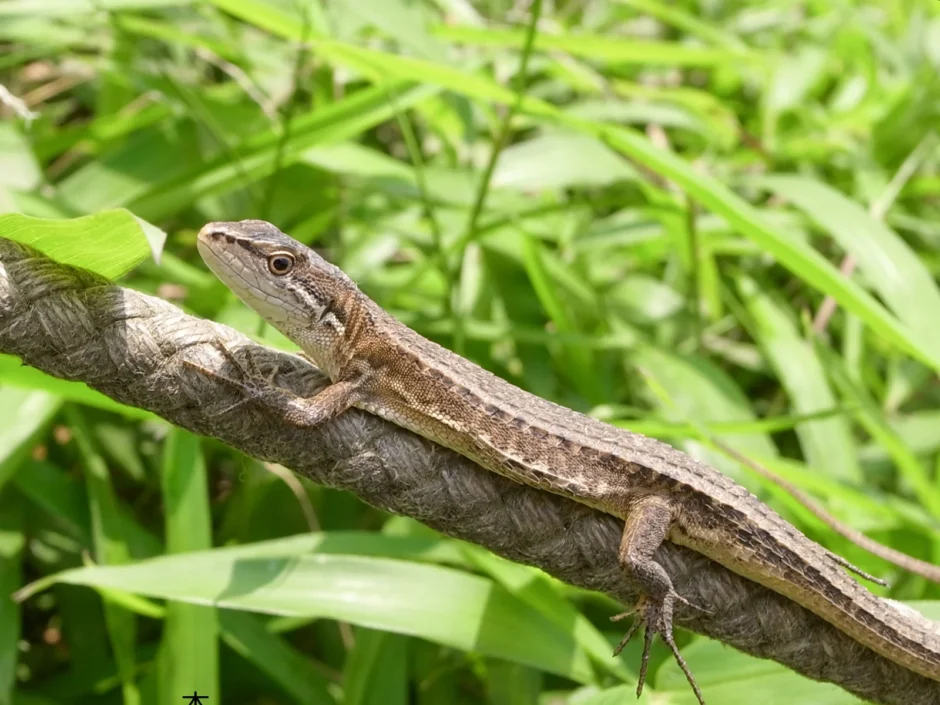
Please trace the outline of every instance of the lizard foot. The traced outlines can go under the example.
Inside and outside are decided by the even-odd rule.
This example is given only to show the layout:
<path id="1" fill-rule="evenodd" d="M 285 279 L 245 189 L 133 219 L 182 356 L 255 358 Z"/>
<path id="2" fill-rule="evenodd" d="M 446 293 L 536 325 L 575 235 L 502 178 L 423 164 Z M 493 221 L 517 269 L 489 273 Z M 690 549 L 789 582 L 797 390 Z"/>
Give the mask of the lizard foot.
<path id="1" fill-rule="evenodd" d="M 611 617 L 611 621 L 619 621 L 634 614 L 637 616 L 624 637 L 615 649 L 613 655 L 618 656 L 640 627 L 644 626 L 644 645 L 637 688 L 637 697 L 641 696 L 646 678 L 651 647 L 654 636 L 658 633 L 670 649 L 693 690 L 700 705 L 706 705 L 701 692 L 687 664 L 676 645 L 673 635 L 673 616 L 674 606 L 677 601 L 693 606 L 674 591 L 671 591 L 659 600 L 643 595 L 632 610 Z"/>
<path id="2" fill-rule="evenodd" d="M 303 397 L 275 385 L 274 380 L 279 370 L 275 368 L 268 374 L 263 374 L 249 355 L 243 362 L 235 357 L 223 344 L 219 343 L 215 346 L 228 362 L 228 366 L 237 370 L 239 380 L 208 369 L 196 363 L 185 361 L 185 365 L 240 391 L 243 397 L 217 414 L 222 415 L 247 402 L 254 402 L 279 414 L 284 421 L 298 428 L 314 428 L 344 412 L 363 398 L 360 388 L 363 378 L 341 380 L 329 385 L 311 397 Z"/>
<path id="3" fill-rule="evenodd" d="M 218 416 L 225 415 L 248 402 L 255 401 L 267 406 L 280 407 L 285 403 L 284 395 L 274 388 L 273 381 L 279 371 L 276 367 L 267 374 L 262 373 L 253 357 L 246 350 L 244 362 L 238 359 L 229 348 L 219 341 L 213 341 L 213 345 L 225 359 L 229 367 L 236 371 L 239 379 L 211 370 L 185 359 L 183 364 L 241 392 L 242 396 L 239 400 L 219 411 Z"/>

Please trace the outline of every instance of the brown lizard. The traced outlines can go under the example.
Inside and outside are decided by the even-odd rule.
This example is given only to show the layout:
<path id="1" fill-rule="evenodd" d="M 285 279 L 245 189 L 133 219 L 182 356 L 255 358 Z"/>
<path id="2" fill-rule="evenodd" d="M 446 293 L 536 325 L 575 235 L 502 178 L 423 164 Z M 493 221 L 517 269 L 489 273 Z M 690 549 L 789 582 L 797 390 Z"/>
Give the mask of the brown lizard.
<path id="1" fill-rule="evenodd" d="M 625 574 L 644 596 L 637 608 L 639 618 L 614 653 L 618 653 L 641 624 L 645 624 L 645 643 L 637 692 L 642 692 L 651 640 L 658 632 L 669 646 L 702 704 L 704 700 L 671 635 L 675 602 L 685 602 L 653 555 L 664 540 L 684 545 L 802 605 L 877 653 L 933 680 L 940 681 L 940 635 L 925 621 L 919 630 L 892 605 L 872 594 L 845 573 L 844 568 L 866 575 L 810 539 L 747 490 L 715 470 L 664 443 L 604 423 L 532 395 L 412 331 L 367 297 L 341 270 L 263 220 L 209 223 L 199 232 L 198 249 L 209 267 L 236 295 L 295 343 L 333 382 L 313 398 L 301 398 L 266 385 L 228 379 L 258 401 L 281 410 L 287 421 L 302 427 L 316 426 L 356 406 L 463 454 L 485 468 L 527 485 L 563 495 L 625 520 L 619 558 Z"/>

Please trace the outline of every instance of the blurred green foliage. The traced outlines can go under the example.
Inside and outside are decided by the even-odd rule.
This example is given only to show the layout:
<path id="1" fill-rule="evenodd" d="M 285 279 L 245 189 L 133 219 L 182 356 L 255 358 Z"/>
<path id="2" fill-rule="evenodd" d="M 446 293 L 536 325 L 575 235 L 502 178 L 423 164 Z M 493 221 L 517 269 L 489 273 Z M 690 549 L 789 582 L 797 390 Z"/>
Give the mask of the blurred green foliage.
<path id="1" fill-rule="evenodd" d="M 290 346 L 208 274 L 194 251 L 194 234 L 206 220 L 266 219 L 322 250 L 383 306 L 419 331 L 537 394 L 685 448 L 746 484 L 817 541 L 891 582 L 890 596 L 907 601 L 937 599 L 938 588 L 887 565 L 838 537 L 792 500 L 699 440 L 698 426 L 803 487 L 846 522 L 887 544 L 928 561 L 940 562 L 940 254 L 940 4 L 932 0 L 770 0 L 533 0 L 0 0 L 0 236 L 39 237 L 55 256 L 117 277 L 169 235 L 159 262 L 145 260 L 121 281 L 278 345 Z M 640 647 L 609 657 L 622 632 L 606 620 L 619 607 L 325 488 L 295 482 L 212 441 L 201 440 L 76 384 L 53 381 L 0 355 L 0 703 L 167 703 L 197 689 L 214 703 L 620 703 L 631 699 Z M 847 694 L 683 632 L 684 653 L 711 703 L 857 703 Z M 657 647 L 645 702 L 692 703 L 691 691 L 663 649 Z M 37 579 L 47 587 L 20 604 L 2 597 Z M 937 602 L 918 603 L 937 617 Z"/>

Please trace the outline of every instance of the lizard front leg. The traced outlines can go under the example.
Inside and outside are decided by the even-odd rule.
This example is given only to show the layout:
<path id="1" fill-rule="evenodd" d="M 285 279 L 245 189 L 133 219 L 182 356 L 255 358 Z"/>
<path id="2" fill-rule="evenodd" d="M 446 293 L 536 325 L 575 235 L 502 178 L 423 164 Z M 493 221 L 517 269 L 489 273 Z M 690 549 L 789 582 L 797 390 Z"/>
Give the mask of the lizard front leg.
<path id="1" fill-rule="evenodd" d="M 339 380 L 327 386 L 311 397 L 304 397 L 275 386 L 272 381 L 274 374 L 262 376 L 249 361 L 248 369 L 222 344 L 216 346 L 232 367 L 238 370 L 241 379 L 235 379 L 188 361 L 183 364 L 241 391 L 245 398 L 225 410 L 228 411 L 245 402 L 256 402 L 278 413 L 289 424 L 302 428 L 316 427 L 342 414 L 364 398 L 363 387 L 364 377 L 360 375 L 349 379 Z"/>
<path id="2" fill-rule="evenodd" d="M 642 595 L 634 611 L 618 615 L 611 619 L 618 620 L 636 611 L 637 619 L 613 653 L 617 656 L 641 625 L 645 625 L 644 646 L 637 689 L 637 697 L 641 695 L 645 682 L 652 639 L 658 632 L 668 645 L 696 695 L 700 705 L 705 705 L 701 692 L 684 659 L 676 646 L 673 635 L 673 612 L 676 601 L 688 602 L 676 592 L 669 576 L 664 569 L 652 556 L 667 537 L 673 518 L 672 508 L 667 500 L 654 494 L 631 502 L 628 511 L 619 551 L 619 559 L 621 567 L 629 581 L 642 591 Z"/>

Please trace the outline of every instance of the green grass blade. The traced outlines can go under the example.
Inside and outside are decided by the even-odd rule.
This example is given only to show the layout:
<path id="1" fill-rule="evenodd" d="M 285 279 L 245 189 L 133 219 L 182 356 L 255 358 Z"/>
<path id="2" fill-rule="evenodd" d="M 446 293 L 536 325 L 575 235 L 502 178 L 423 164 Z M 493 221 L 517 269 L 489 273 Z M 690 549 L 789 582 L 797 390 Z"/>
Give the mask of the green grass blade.
<path id="1" fill-rule="evenodd" d="M 540 244 L 531 236 L 523 234 L 523 265 L 538 299 L 549 318 L 560 333 L 579 333 L 575 319 L 569 312 L 558 294 L 558 287 L 544 263 Z M 581 392 L 592 404 L 604 398 L 599 379 L 594 373 L 595 366 L 593 352 L 587 347 L 575 344 L 568 345 L 562 344 L 560 369 L 564 369 L 579 388 Z"/>
<path id="2" fill-rule="evenodd" d="M 875 219 L 861 206 L 826 184 L 809 178 L 789 175 L 773 175 L 760 179 L 761 184 L 794 204 L 834 238 L 845 251 L 854 257 L 869 284 L 918 341 L 921 348 L 934 359 L 940 359 L 940 291 L 932 273 L 906 242 L 887 226 Z"/>
<path id="3" fill-rule="evenodd" d="M 727 434 L 767 434 L 790 430 L 803 423 L 847 415 L 854 411 L 854 407 L 846 405 L 820 410 L 812 413 L 775 416 L 747 421 L 706 422 L 702 424 L 712 435 L 721 436 Z M 594 409 L 592 414 L 608 423 L 630 428 L 639 433 L 650 436 L 664 436 L 679 437 L 696 435 L 695 425 L 676 421 L 657 420 L 644 411 L 605 405 Z M 635 414 L 640 414 L 643 418 L 631 419 Z"/>
<path id="4" fill-rule="evenodd" d="M 634 355 L 630 363 L 642 374 L 655 381 L 666 396 L 666 400 L 655 399 L 663 406 L 662 413 L 667 419 L 681 421 L 691 417 L 705 422 L 745 422 L 754 420 L 755 416 L 746 395 L 729 375 L 708 360 L 695 356 L 680 356 L 652 346 L 641 346 Z M 767 434 L 728 434 L 722 440 L 744 454 L 774 457 L 777 453 L 776 447 Z M 683 445 L 687 451 L 705 455 L 711 464 L 739 479 L 744 479 L 737 465 L 693 440 L 687 440 Z"/>
<path id="5" fill-rule="evenodd" d="M 344 672 L 344 705 L 407 705 L 409 701 L 407 680 L 409 649 L 412 640 L 397 634 L 391 634 L 358 627 L 355 631 L 355 645 L 349 654 Z"/>
<path id="6" fill-rule="evenodd" d="M 600 34 L 576 33 L 560 35 L 540 32 L 535 41 L 535 49 L 544 52 L 564 52 L 578 57 L 616 65 L 632 64 L 695 67 L 710 67 L 749 61 L 761 62 L 766 59 L 763 55 L 748 51 L 744 48 L 696 46 L 664 41 L 638 40 L 626 41 L 622 38 Z M 435 36 L 461 44 L 476 46 L 518 49 L 523 44 L 524 34 L 523 30 L 466 27 L 441 25 L 434 29 Z"/>
<path id="7" fill-rule="evenodd" d="M 277 158 L 280 142 L 280 133 L 273 129 L 259 135 L 247 135 L 243 143 L 234 147 L 238 160 L 234 162 L 229 154 L 223 155 L 164 182 L 157 181 L 126 204 L 133 211 L 149 218 L 158 219 L 187 206 L 202 197 L 217 194 L 238 186 L 242 187 L 270 175 L 278 164 Z M 405 109 L 437 92 L 434 86 L 408 86 L 398 83 L 361 90 L 343 100 L 295 117 L 292 121 L 291 133 L 283 145 L 281 166 L 286 166 L 301 158 L 304 151 L 317 145 L 339 143 L 394 116 L 396 110 Z M 388 102 L 388 92 L 392 88 L 396 93 L 396 104 Z"/>
<path id="8" fill-rule="evenodd" d="M 54 17 L 71 17 L 85 13 L 95 13 L 104 11 L 161 9 L 182 6 L 191 4 L 192 0 L 38 0 L 7 0 L 0 4 L 0 16 L 15 16 L 20 15 Z"/>
<path id="9" fill-rule="evenodd" d="M 822 358 L 826 361 L 828 372 L 844 398 L 857 406 L 856 419 L 882 448 L 886 450 L 922 505 L 936 517 L 940 518 L 940 494 L 937 483 L 923 463 L 884 420 L 881 410 L 867 391 L 849 377 L 841 363 L 832 352 L 818 346 Z"/>
<path id="10" fill-rule="evenodd" d="M 248 23 L 278 36 L 301 40 L 303 23 L 299 12 L 290 13 L 279 7 L 277 3 L 271 3 L 264 0 L 210 0 L 212 5 Z M 319 7 L 319 3 L 309 2 L 302 6 L 294 5 L 293 10 L 306 9 L 306 19 L 316 36 L 329 33 L 329 26 Z"/>
<path id="11" fill-rule="evenodd" d="M 61 408 L 62 402 L 61 397 L 44 392 L 5 387 L 0 389 L 0 490 L 8 482 Z"/>
<path id="12" fill-rule="evenodd" d="M 760 345 L 787 394 L 793 414 L 811 414 L 834 407 L 837 399 L 830 388 L 822 365 L 816 355 L 814 347 L 799 335 L 795 322 L 788 318 L 783 304 L 771 296 L 767 290 L 745 275 L 741 275 L 736 279 L 740 295 L 753 323 L 752 335 Z M 804 456 L 809 465 L 838 478 L 859 482 L 861 474 L 855 449 L 856 445 L 850 427 L 845 418 L 832 417 L 824 420 L 807 421 L 798 425 L 796 430 Z"/>
<path id="13" fill-rule="evenodd" d="M 62 468 L 48 461 L 26 460 L 12 480 L 24 495 L 58 521 L 63 521 L 76 538 L 89 548 L 93 547 L 91 521 L 86 488 Z M 163 548 L 156 537 L 137 523 L 130 509 L 118 501 L 119 534 L 126 539 L 131 555 L 136 558 L 150 557 L 161 552 Z"/>
<path id="14" fill-rule="evenodd" d="M 686 161 L 671 152 L 657 147 L 637 132 L 571 116 L 532 96 L 527 96 L 520 102 L 519 111 L 545 123 L 565 126 L 605 140 L 607 144 L 676 184 L 702 205 L 725 218 L 729 224 L 809 285 L 832 297 L 847 310 L 855 314 L 870 327 L 874 334 L 928 364 L 935 370 L 940 370 L 940 354 L 924 347 L 918 337 L 858 285 L 842 276 L 839 270 L 806 244 L 773 226 L 759 210 L 739 197 L 717 180 L 699 173 Z M 507 105 L 513 102 L 513 93 L 486 78 L 446 66 L 335 42 L 322 41 L 317 44 L 319 50 L 331 59 L 385 79 L 414 80 L 433 84 L 482 101 L 494 101 Z"/>
<path id="15" fill-rule="evenodd" d="M 168 702 L 179 694 L 196 691 L 212 699 L 219 699 L 218 633 L 219 629 L 215 607 L 174 602 L 167 604 L 164 622 L 164 631 L 158 663 L 159 672 L 158 691 L 160 702 Z M 208 487 L 205 464 L 198 438 L 181 429 L 173 429 L 165 441 L 161 477 L 161 485 L 165 515 L 166 551 L 170 554 L 209 549 L 212 545 L 211 517 L 208 502 Z"/>
<path id="16" fill-rule="evenodd" d="M 330 694 L 327 681 L 313 666 L 309 657 L 299 651 L 285 640 L 268 631 L 260 618 L 248 613 L 231 610 L 218 610 L 218 618 L 221 635 L 227 645 L 260 668 L 298 702 L 311 705 L 335 705 L 336 701 Z"/>
<path id="17" fill-rule="evenodd" d="M 81 456 L 89 491 L 89 501 L 96 561 L 111 565 L 128 563 L 131 559 L 131 554 L 125 538 L 121 533 L 121 522 L 116 495 L 112 486 L 106 462 L 95 446 L 90 429 L 82 416 L 72 407 L 66 407 L 66 414 Z M 104 617 L 120 676 L 125 705 L 140 705 L 141 698 L 136 679 L 135 647 L 137 626 L 136 616 L 104 596 Z"/>
<path id="18" fill-rule="evenodd" d="M 20 583 L 22 574 L 22 554 L 26 538 L 23 506 L 18 493 L 12 488 L 8 487 L 0 491 L 0 705 L 12 705 L 17 680 L 16 671 L 19 658 L 20 628 L 20 606 L 14 602 L 11 596 Z"/>
<path id="19" fill-rule="evenodd" d="M 454 0 L 0 0 L 0 164 L 0 226 L 11 229 L 9 213 L 44 218 L 61 260 L 91 268 L 281 349 L 297 348 L 242 304 L 204 267 L 194 236 L 207 220 L 265 219 L 323 252 L 398 320 L 537 395 L 690 451 L 740 479 L 802 531 L 864 569 L 896 581 L 906 596 L 929 597 L 932 587 L 862 552 L 753 470 L 721 451 L 718 437 L 827 505 L 841 520 L 892 548 L 935 563 L 939 558 L 940 314 L 940 161 L 936 158 L 940 3 L 920 3 L 912 15 L 896 0 L 877 22 L 864 22 L 863 3 L 804 3 L 796 14 L 778 6 L 636 0 L 529 2 Z M 49 591 L 17 606 L 24 626 L 15 638 L 0 614 L 0 698 L 64 703 L 175 702 L 195 690 L 226 701 L 383 705 L 417 698 L 424 705 L 561 701 L 621 704 L 634 688 L 641 642 L 610 658 L 623 628 L 608 621 L 619 605 L 362 503 L 354 495 L 287 478 L 215 441 L 180 435 L 150 413 L 121 406 L 82 384 L 51 378 L 0 353 L 0 513 L 12 497 L 24 519 L 11 531 L 29 584 L 17 597 Z M 709 701 L 729 705 L 785 699 L 846 705 L 846 696 L 765 661 L 740 658 L 720 645 L 682 632 L 678 636 Z M 693 703 L 686 680 L 657 640 L 643 702 Z M 159 264 L 131 212 L 172 232 Z M 51 325 L 40 305 L 31 317 L 0 321 L 0 331 Z M 91 557 L 98 564 L 81 570 L 98 588 L 56 581 Z M 85 213 L 107 238 L 88 240 Z M 88 427 L 76 434 L 68 441 L 71 414 Z M 803 330 L 812 313 L 824 336 Z M 53 426 L 66 403 L 66 426 Z M 60 355 L 82 353 L 64 342 Z"/>

